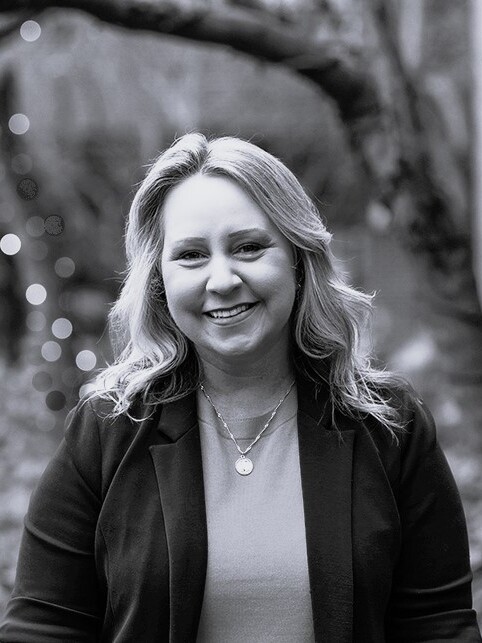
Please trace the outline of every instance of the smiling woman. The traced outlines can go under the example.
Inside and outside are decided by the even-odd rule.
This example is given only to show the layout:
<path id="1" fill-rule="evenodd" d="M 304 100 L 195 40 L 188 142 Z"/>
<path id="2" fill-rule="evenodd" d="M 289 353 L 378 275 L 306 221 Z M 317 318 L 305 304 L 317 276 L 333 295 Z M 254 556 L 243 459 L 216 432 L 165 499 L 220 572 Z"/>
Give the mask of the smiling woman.
<path id="1" fill-rule="evenodd" d="M 240 367 L 240 362 L 247 365 L 252 373 L 259 372 L 267 365 L 276 372 L 288 374 L 290 319 L 295 298 L 296 274 L 294 254 L 288 241 L 249 196 L 233 180 L 198 173 L 173 188 L 165 199 L 162 210 L 162 222 L 164 238 L 161 269 L 169 312 L 177 326 L 192 343 L 200 360 L 223 370 Z"/>
<path id="2" fill-rule="evenodd" d="M 110 324 L 119 349 L 118 359 L 96 377 L 95 391 L 70 413 L 64 439 L 33 496 L 26 519 L 15 586 L 0 633 L 1 642 L 100 641 L 104 643 L 159 642 L 237 643 L 241 641 L 351 643 L 418 643 L 439 640 L 481 642 L 471 601 L 471 581 L 465 521 L 457 489 L 439 444 L 429 410 L 399 378 L 374 368 L 359 346 L 360 331 L 372 298 L 350 287 L 335 267 L 328 233 L 317 210 L 291 172 L 280 161 L 252 144 L 233 138 L 209 140 L 197 133 L 180 138 L 154 162 L 133 201 L 126 234 L 128 269 L 123 289 L 110 314 Z"/>

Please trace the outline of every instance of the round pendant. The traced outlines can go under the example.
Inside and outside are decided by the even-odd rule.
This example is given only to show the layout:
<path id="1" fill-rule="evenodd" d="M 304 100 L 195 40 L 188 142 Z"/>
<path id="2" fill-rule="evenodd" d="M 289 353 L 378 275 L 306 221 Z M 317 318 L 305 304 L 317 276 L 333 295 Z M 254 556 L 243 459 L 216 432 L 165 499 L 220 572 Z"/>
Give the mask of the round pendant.
<path id="1" fill-rule="evenodd" d="M 241 456 L 236 460 L 235 465 L 236 470 L 239 474 L 244 476 L 248 475 L 252 472 L 253 468 L 253 464 L 251 460 L 245 456 Z"/>

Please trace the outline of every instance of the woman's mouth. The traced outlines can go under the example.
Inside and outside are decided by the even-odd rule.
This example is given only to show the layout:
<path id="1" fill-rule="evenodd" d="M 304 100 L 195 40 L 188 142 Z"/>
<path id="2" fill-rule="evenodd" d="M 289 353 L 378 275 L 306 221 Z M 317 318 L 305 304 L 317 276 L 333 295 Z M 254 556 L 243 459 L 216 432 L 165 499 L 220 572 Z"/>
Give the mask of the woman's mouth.
<path id="1" fill-rule="evenodd" d="M 248 310 L 255 306 L 255 303 L 248 303 L 244 304 L 241 304 L 230 308 L 213 310 L 206 313 L 209 317 L 216 319 L 223 319 L 235 317 Z"/>

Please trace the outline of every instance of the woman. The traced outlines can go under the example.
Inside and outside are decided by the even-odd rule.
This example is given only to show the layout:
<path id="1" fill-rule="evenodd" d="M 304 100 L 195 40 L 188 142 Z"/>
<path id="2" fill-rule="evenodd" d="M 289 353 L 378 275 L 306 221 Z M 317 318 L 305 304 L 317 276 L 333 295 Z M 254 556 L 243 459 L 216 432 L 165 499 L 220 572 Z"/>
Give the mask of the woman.
<path id="1" fill-rule="evenodd" d="M 2 642 L 238 642 L 286 642 L 481 641 L 469 590 L 471 581 L 464 516 L 455 484 L 437 443 L 432 419 L 424 404 L 386 373 L 374 370 L 359 351 L 359 331 L 371 298 L 347 286 L 335 269 L 326 230 L 316 209 L 283 163 L 249 143 L 228 137 L 208 142 L 201 134 L 183 136 L 154 163 L 134 199 L 127 228 L 128 275 L 110 320 L 124 347 L 117 361 L 97 378 L 97 394 L 79 404 L 69 417 L 65 438 L 32 497 L 26 521 L 14 590 L 0 634 Z"/>

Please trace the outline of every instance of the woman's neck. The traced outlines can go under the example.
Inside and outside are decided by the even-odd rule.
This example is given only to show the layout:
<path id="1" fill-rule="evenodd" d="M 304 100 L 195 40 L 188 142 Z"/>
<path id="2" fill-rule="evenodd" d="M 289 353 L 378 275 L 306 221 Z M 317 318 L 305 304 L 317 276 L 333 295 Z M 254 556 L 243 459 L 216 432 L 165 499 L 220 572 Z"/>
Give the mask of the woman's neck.
<path id="1" fill-rule="evenodd" d="M 263 364 L 253 363 L 244 368 L 237 365 L 213 363 L 212 361 L 201 360 L 203 382 L 207 391 L 212 398 L 220 412 L 227 417 L 252 417 L 261 415 L 268 412 L 279 402 L 294 379 L 293 368 L 288 358 L 281 360 L 278 355 L 278 359 Z"/>

